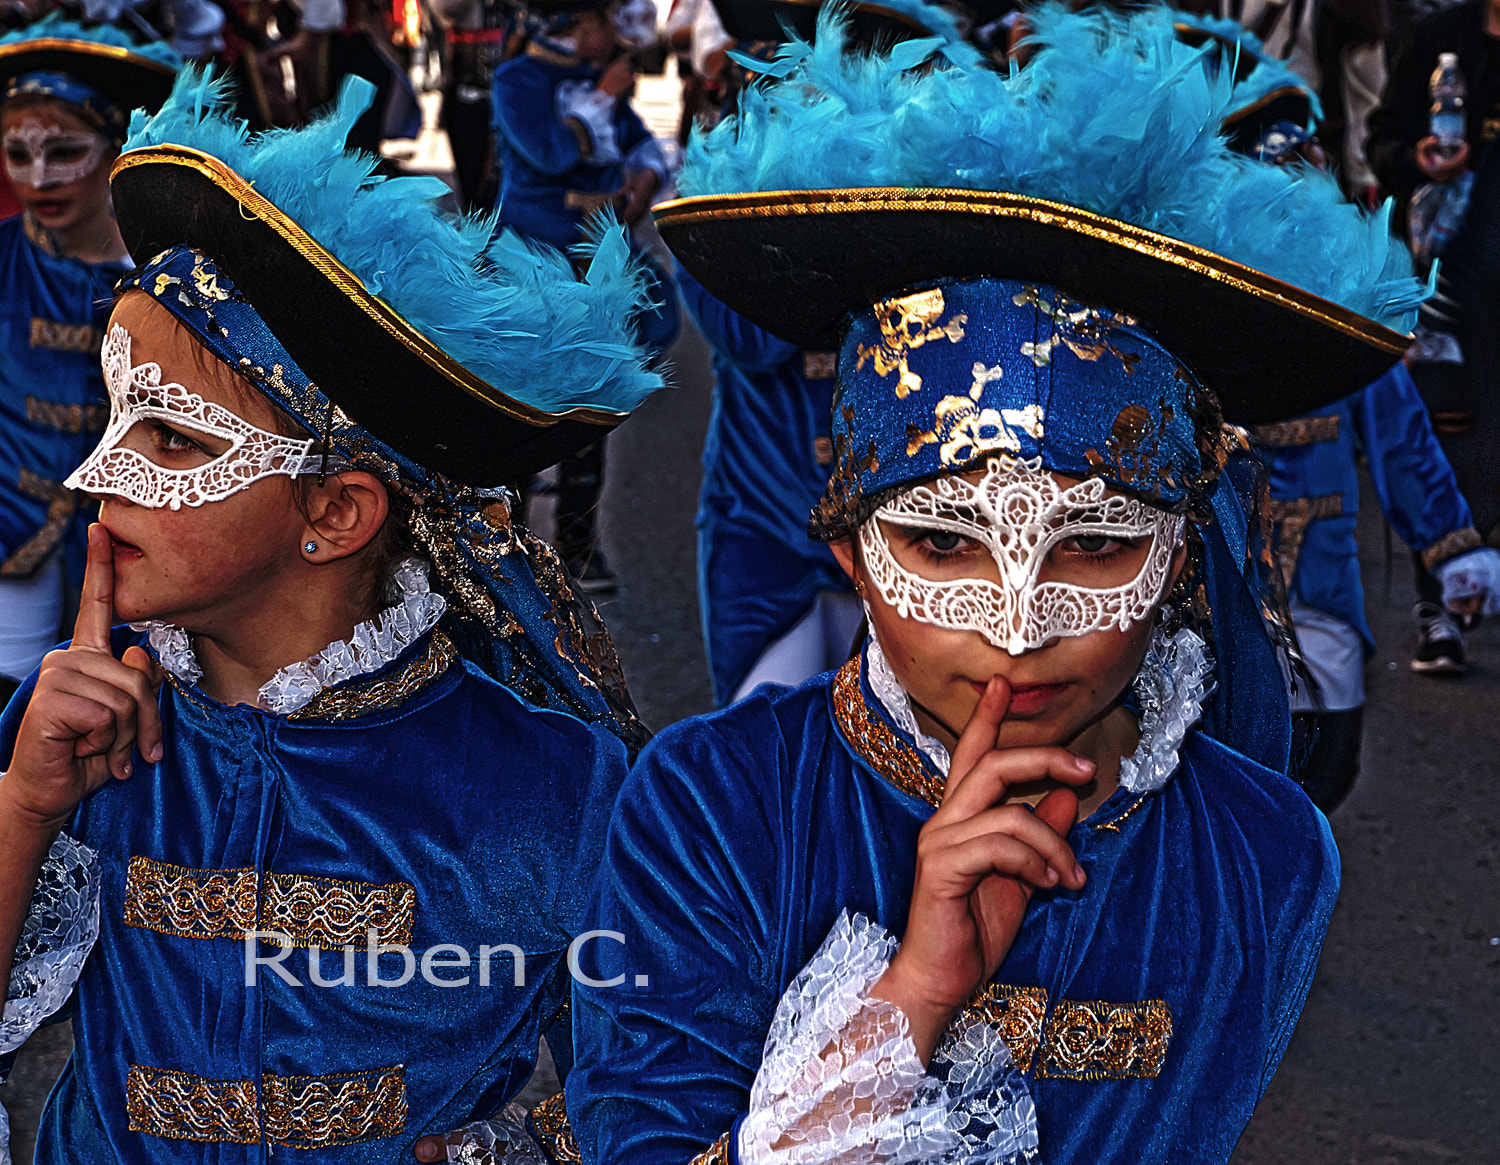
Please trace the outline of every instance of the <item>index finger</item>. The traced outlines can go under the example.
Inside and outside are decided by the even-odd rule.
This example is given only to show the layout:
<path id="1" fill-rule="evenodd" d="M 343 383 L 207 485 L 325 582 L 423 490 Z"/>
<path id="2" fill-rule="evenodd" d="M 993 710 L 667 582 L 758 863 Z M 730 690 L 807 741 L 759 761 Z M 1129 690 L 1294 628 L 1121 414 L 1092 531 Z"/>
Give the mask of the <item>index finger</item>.
<path id="1" fill-rule="evenodd" d="M 74 649 L 110 652 L 110 633 L 113 623 L 113 603 L 114 581 L 112 540 L 107 530 L 98 522 L 88 527 L 88 557 L 79 610 L 72 645 Z"/>
<path id="2" fill-rule="evenodd" d="M 949 799 L 967 774 L 982 757 L 996 747 L 1001 726 L 1009 709 L 1011 690 L 1009 683 L 1001 676 L 994 676 L 989 682 L 961 735 L 951 757 L 948 777 L 944 793 L 944 803 Z"/>

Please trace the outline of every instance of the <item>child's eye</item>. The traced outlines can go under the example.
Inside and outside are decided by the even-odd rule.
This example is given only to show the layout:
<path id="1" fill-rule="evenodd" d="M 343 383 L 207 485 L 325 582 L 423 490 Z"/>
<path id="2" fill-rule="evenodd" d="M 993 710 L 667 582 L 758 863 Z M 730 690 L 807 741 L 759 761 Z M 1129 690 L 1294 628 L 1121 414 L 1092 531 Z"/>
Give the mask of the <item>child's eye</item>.
<path id="1" fill-rule="evenodd" d="M 152 426 L 152 437 L 154 446 L 162 452 L 177 453 L 193 451 L 206 452 L 201 445 L 164 423 L 158 422 Z"/>
<path id="2" fill-rule="evenodd" d="M 84 158 L 87 152 L 87 147 L 67 146 L 65 147 L 57 147 L 48 151 L 46 160 L 53 165 L 64 165 L 79 162 Z"/>
<path id="3" fill-rule="evenodd" d="M 950 531 L 933 531 L 926 536 L 926 540 L 932 548 L 941 552 L 951 552 L 957 549 L 963 540 L 959 535 Z"/>
<path id="4" fill-rule="evenodd" d="M 1096 561 L 1104 561 L 1112 559 L 1137 545 L 1137 541 L 1116 539 L 1103 534 L 1081 534 L 1066 539 L 1060 544 L 1064 551 Z"/>
<path id="5" fill-rule="evenodd" d="M 974 547 L 973 540 L 953 531 L 933 529 L 909 529 L 906 533 L 909 543 L 924 557 L 930 560 L 950 560 L 962 557 Z"/>

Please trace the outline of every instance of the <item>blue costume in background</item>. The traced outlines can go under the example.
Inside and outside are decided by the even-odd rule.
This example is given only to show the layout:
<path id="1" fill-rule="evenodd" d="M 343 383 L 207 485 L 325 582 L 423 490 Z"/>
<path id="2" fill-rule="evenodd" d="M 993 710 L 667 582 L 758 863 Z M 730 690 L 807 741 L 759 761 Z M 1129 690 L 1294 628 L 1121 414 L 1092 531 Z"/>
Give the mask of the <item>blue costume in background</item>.
<path id="1" fill-rule="evenodd" d="M 162 688 L 166 756 L 155 766 L 137 757 L 132 781 L 111 784 L 83 803 L 66 832 L 98 854 L 101 934 L 75 991 L 75 1052 L 45 1110 L 36 1159 L 47 1162 L 263 1161 L 289 1147 L 308 1161 L 391 1161 L 406 1157 L 415 1138 L 493 1112 L 520 1090 L 534 1069 L 539 1035 L 548 1032 L 560 1066 L 569 1063 L 567 946 L 581 924 L 587 871 L 597 864 L 610 805 L 626 770 L 625 747 L 605 728 L 531 706 L 463 659 L 441 630 L 427 633 L 383 669 L 326 689 L 310 705 L 285 717 L 245 705 L 225 707 L 177 678 Z M 405 944 L 419 963 L 431 948 L 454 943 L 472 956 L 472 966 L 455 966 L 453 951 L 433 950 L 432 978 L 468 984 L 439 987 L 420 972 L 396 987 L 408 967 L 401 953 L 378 954 L 379 986 L 366 982 L 370 931 L 376 944 Z M 296 947 L 280 965 L 303 985 L 294 987 L 264 965 L 248 988 L 246 930 L 286 932 Z M 317 965 L 325 983 L 345 976 L 345 946 L 354 947 L 352 985 L 321 987 L 310 981 L 310 945 L 324 948 Z M 10 705 L 2 727 L 7 764 L 30 685 Z M 524 984 L 517 985 L 513 952 L 497 951 L 481 972 L 481 949 L 504 943 L 525 951 Z M 259 955 L 278 955 L 278 943 L 261 941 Z"/>
<path id="2" fill-rule="evenodd" d="M 578 988 L 574 1004 L 578 1064 L 568 1082 L 568 1110 L 587 1162 L 686 1161 L 731 1127 L 744 1110 L 776 1002 L 844 909 L 859 911 L 898 935 L 905 927 L 919 831 L 934 809 L 922 791 L 942 788 L 942 777 L 891 719 L 853 664 L 796 689 L 757 694 L 721 713 L 670 727 L 649 744 L 624 786 L 611 828 L 594 927 L 622 932 L 625 945 L 595 944 L 609 959 L 593 977 L 649 975 L 649 987 Z M 1138 796 L 1121 789 L 1067 837 L 1090 879 L 1084 892 L 1037 893 L 999 976 L 972 1006 L 1003 1033 L 1037 1103 L 1041 1157 L 1051 1165 L 1150 1161 L 1225 1162 L 1280 1059 L 1312 979 L 1338 879 L 1338 858 L 1326 823 L 1292 782 L 1198 732 L 1192 732 L 1176 775 L 1158 792 Z"/>
<path id="3" fill-rule="evenodd" d="M 852 586 L 826 545 L 808 538 L 807 519 L 825 487 L 833 456 L 829 432 L 834 386 L 834 354 L 804 351 L 763 331 L 716 300 L 680 268 L 675 279 L 685 308 L 712 349 L 716 389 L 703 456 L 704 477 L 697 516 L 699 602 L 716 701 L 726 705 L 765 648 L 806 616 L 823 592 L 852 593 Z"/>
<path id="4" fill-rule="evenodd" d="M 0 340 L 0 579 L 31 576 L 56 553 L 66 554 L 66 577 L 76 586 L 81 580 L 87 518 L 79 509 L 80 498 L 61 484 L 93 448 L 109 417 L 99 355 L 103 327 L 111 306 L 113 285 L 127 269 L 127 264 L 92 264 L 52 254 L 42 232 L 21 215 L 0 223 Z"/>

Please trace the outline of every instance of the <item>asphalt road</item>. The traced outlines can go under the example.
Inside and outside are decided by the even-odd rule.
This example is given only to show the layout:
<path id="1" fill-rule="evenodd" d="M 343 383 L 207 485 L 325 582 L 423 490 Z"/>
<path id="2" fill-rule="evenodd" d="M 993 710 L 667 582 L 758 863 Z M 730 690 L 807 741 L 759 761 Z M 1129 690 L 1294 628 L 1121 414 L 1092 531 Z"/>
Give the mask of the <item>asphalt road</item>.
<path id="1" fill-rule="evenodd" d="M 1500 621 L 1485 625 L 1470 639 L 1471 673 L 1458 681 L 1417 677 L 1406 667 L 1412 644 L 1410 566 L 1398 542 L 1387 580 L 1384 528 L 1377 512 L 1362 513 L 1360 541 L 1369 612 L 1381 649 L 1370 665 L 1363 773 L 1352 796 L 1331 819 L 1344 864 L 1343 887 L 1309 1002 L 1283 1064 L 1234 1156 L 1235 1165 L 1429 1165 L 1500 1162 L 1500 797 Z M 676 387 L 650 401 L 610 439 L 602 529 L 605 548 L 623 583 L 619 594 L 602 605 L 643 717 L 655 728 L 709 708 L 709 690 L 699 631 L 692 518 L 710 394 L 706 352 L 690 330 L 671 353 Z M 0 1097 L 13 1116 L 16 1162 L 28 1161 L 35 1113 L 69 1046 L 65 1026 L 33 1039 Z M 664 109 L 671 94 L 660 87 L 649 95 Z M 546 530 L 545 500 L 534 524 Z"/>

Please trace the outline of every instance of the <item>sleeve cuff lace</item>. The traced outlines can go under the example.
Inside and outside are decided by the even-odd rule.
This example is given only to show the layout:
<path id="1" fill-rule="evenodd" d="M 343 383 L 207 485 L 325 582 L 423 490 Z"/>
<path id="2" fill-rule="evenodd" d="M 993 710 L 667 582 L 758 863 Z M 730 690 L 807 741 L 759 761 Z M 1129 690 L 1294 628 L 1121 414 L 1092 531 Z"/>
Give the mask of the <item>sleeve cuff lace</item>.
<path id="1" fill-rule="evenodd" d="M 100 911 L 97 854 L 65 834 L 58 835 L 39 874 L 37 885 L 14 955 L 8 995 L 0 1023 L 0 1056 L 15 1050 L 48 1018 L 61 1008 L 70 995 L 99 932 Z"/>
<path id="2" fill-rule="evenodd" d="M 746 1165 L 915 1165 L 919 1162 L 947 1165 L 1032 1165 L 1038 1161 L 1035 1113 L 1027 1087 L 998 1031 L 964 1014 L 954 1021 L 926 1072 L 918 1059 L 904 1013 L 895 1005 L 869 997 L 868 992 L 888 966 L 898 944 L 886 931 L 863 916 L 842 914 L 816 955 L 793 980 L 778 1005 L 738 1138 L 738 1159 Z"/>
<path id="3" fill-rule="evenodd" d="M 548 1165 L 549 1158 L 525 1130 L 526 1110 L 518 1104 L 511 1104 L 497 1117 L 467 1124 L 449 1134 L 446 1160 L 471 1165 Z"/>
<path id="4" fill-rule="evenodd" d="M 583 126 L 591 144 L 588 160 L 592 164 L 606 166 L 618 163 L 622 160 L 613 119 L 615 101 L 609 95 L 597 90 L 591 82 L 584 80 L 559 82 L 555 90 L 555 112 L 560 123 L 573 119 Z"/>

